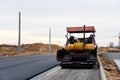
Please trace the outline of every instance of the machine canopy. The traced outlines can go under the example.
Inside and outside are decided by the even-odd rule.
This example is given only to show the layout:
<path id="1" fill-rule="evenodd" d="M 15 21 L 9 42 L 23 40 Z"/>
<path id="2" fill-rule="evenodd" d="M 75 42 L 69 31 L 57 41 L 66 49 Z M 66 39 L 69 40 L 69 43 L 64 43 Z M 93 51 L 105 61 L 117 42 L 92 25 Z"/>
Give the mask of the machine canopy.
<path id="1" fill-rule="evenodd" d="M 95 31 L 95 30 L 94 26 L 85 26 L 85 30 L 84 32 L 84 27 L 67 27 L 67 32 L 70 33 L 85 33 L 83 32 L 88 33 L 94 33 Z"/>

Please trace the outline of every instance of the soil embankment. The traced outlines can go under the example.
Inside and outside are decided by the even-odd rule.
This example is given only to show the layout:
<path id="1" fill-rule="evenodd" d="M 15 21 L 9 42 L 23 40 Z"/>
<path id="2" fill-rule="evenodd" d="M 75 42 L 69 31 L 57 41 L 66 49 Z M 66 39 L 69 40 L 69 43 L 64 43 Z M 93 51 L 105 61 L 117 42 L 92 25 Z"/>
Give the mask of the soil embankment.
<path id="1" fill-rule="evenodd" d="M 49 51 L 49 45 L 48 44 L 40 43 L 33 43 L 31 44 L 23 44 L 21 47 L 21 55 L 28 55 L 41 54 L 47 54 Z M 13 56 L 17 55 L 17 46 L 15 45 L 9 45 L 4 44 L 0 45 L 0 56 Z M 58 49 L 62 48 L 61 47 L 55 44 L 51 44 L 51 53 L 56 53 Z"/>

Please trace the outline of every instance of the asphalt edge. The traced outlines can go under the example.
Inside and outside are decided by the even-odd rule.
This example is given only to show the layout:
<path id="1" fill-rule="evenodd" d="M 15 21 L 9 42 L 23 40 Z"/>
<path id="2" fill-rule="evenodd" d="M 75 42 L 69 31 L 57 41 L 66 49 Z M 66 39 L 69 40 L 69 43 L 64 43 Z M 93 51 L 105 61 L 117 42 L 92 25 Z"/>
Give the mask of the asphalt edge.
<path id="1" fill-rule="evenodd" d="M 52 68 L 52 69 L 48 70 L 32 78 L 32 79 L 29 80 L 44 80 L 44 78 L 46 78 L 47 77 L 48 78 L 52 74 L 56 73 L 59 70 L 62 68 L 59 65 Z M 47 79 L 48 80 L 48 79 Z"/>
<path id="2" fill-rule="evenodd" d="M 25 80 L 30 80 L 35 77 L 51 69 L 59 65 L 60 64 L 57 64 L 53 66 L 48 69 L 45 70 L 41 72 L 30 77 Z"/>

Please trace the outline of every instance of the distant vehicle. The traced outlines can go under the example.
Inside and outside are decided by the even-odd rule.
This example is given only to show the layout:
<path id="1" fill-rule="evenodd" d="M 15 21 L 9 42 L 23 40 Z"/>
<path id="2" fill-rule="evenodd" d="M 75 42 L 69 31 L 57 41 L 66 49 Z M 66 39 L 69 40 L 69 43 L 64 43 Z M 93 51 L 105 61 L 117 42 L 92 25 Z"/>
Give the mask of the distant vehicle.
<path id="1" fill-rule="evenodd" d="M 61 67 L 63 68 L 73 66 L 80 66 L 89 67 L 93 67 L 93 65 L 96 65 L 97 61 L 97 46 L 95 40 L 95 31 L 96 33 L 94 26 L 85 26 L 85 25 L 82 27 L 67 27 L 67 33 L 66 37 L 67 39 L 65 48 L 63 48 L 57 51 L 57 55 L 56 57 L 57 61 L 60 61 L 61 63 Z M 74 37 L 75 34 L 79 35 L 78 36 L 79 37 Z M 88 36 L 89 33 L 89 37 L 85 37 L 87 36 L 86 35 Z M 81 33 L 82 35 L 81 37 L 80 35 Z"/>

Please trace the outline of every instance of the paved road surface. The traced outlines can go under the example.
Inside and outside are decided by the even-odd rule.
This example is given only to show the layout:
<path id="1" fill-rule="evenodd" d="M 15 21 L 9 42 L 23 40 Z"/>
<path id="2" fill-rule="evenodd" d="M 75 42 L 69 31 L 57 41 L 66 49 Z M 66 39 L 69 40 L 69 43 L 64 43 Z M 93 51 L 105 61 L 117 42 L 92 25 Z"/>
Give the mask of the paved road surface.
<path id="1" fill-rule="evenodd" d="M 59 63 L 55 60 L 55 55 L 35 55 L 33 56 L 29 56 L 19 57 L 7 58 L 3 58 L 5 59 L 0 58 L 0 80 L 23 80 L 27 79 L 36 74 L 40 73 L 49 68 L 56 65 L 57 64 Z"/>
<path id="2" fill-rule="evenodd" d="M 105 59 L 110 60 L 116 59 L 120 59 L 120 53 L 116 53 L 108 52 L 106 53 L 104 53 L 103 56 Z"/>
<path id="3" fill-rule="evenodd" d="M 30 80 L 100 80 L 100 76 L 99 69 L 62 69 L 58 66 L 44 73 L 39 75 L 32 79 Z"/>

